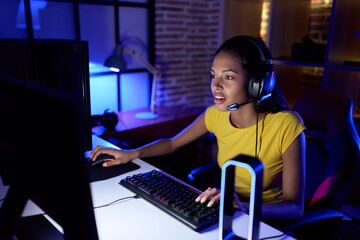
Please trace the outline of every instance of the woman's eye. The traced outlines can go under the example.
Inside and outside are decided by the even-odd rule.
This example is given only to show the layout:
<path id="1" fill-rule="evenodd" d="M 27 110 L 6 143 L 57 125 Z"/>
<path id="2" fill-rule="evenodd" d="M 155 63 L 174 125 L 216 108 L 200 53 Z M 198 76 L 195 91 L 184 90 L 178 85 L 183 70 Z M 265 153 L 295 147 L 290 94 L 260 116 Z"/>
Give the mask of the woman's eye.
<path id="1" fill-rule="evenodd" d="M 224 77 L 226 78 L 224 79 L 230 80 L 234 79 L 234 77 L 228 75 Z"/>
<path id="2" fill-rule="evenodd" d="M 210 78 L 213 79 L 217 77 L 213 74 L 210 74 Z"/>

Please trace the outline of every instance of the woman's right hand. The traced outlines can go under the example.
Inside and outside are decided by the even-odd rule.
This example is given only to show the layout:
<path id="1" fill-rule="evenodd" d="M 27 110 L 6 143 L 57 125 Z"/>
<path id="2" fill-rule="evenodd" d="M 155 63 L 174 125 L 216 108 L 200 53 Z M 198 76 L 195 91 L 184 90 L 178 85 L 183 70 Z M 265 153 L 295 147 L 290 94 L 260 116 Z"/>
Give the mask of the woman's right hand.
<path id="1" fill-rule="evenodd" d="M 91 153 L 90 158 L 93 161 L 95 161 L 97 157 L 101 154 L 107 154 L 112 156 L 116 159 L 114 161 L 104 162 L 102 166 L 104 167 L 108 167 L 127 163 L 136 158 L 137 158 L 135 151 L 131 150 L 120 150 L 118 149 L 101 146 L 97 146 Z"/>

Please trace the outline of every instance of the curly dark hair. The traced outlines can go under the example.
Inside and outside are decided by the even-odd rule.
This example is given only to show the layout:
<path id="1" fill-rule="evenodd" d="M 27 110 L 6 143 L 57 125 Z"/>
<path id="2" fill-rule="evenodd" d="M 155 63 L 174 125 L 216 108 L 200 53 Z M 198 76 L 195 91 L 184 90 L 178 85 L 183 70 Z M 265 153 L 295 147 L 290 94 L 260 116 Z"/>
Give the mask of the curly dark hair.
<path id="1" fill-rule="evenodd" d="M 214 57 L 220 52 L 227 52 L 232 54 L 238 58 L 240 62 L 241 66 L 249 72 L 249 80 L 252 75 L 257 73 L 262 63 L 262 57 L 259 48 L 263 49 L 262 54 L 268 59 L 272 59 L 271 54 L 269 50 L 266 46 L 261 39 L 254 38 L 249 36 L 235 36 L 225 41 L 217 50 L 214 55 Z M 260 112 L 276 113 L 277 112 L 290 109 L 289 105 L 282 93 L 276 80 L 273 88 L 271 97 L 263 101 L 257 106 L 257 110 Z M 262 46 L 257 47 L 254 43 L 256 42 L 257 45 L 261 44 Z"/>

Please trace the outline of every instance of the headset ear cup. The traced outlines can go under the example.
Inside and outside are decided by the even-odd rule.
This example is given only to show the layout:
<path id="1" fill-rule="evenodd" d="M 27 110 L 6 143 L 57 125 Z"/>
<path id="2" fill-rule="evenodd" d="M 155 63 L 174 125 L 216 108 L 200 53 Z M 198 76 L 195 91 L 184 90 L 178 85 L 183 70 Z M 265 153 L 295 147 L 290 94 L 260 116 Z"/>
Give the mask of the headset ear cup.
<path id="1" fill-rule="evenodd" d="M 256 98 L 257 96 L 256 92 L 255 81 L 256 77 L 255 79 L 254 76 L 251 76 L 250 81 L 249 79 L 248 93 L 250 98 Z"/>
<path id="2" fill-rule="evenodd" d="M 256 71 L 253 72 L 250 78 L 249 82 L 248 91 L 250 98 L 260 99 L 264 96 L 270 94 L 273 89 L 275 84 L 275 80 L 274 67 L 272 63 L 271 64 L 272 58 L 270 51 L 267 48 L 265 44 L 260 40 L 249 36 L 244 36 L 250 43 L 257 47 L 261 58 L 261 62 L 258 67 Z"/>
<path id="3" fill-rule="evenodd" d="M 273 89 L 275 84 L 275 74 L 274 70 L 268 70 L 266 73 L 265 77 L 264 75 L 264 81 L 262 89 L 262 92 L 266 94 L 272 92 Z"/>
<path id="4" fill-rule="evenodd" d="M 101 117 L 100 122 L 101 120 L 101 124 L 107 129 L 110 130 L 114 129 L 118 122 L 118 117 L 116 113 L 112 112 L 111 111 L 107 109 Z"/>
<path id="5" fill-rule="evenodd" d="M 254 98 L 256 99 L 261 97 L 262 95 L 264 83 L 264 77 L 261 70 L 258 72 L 254 73 L 251 77 L 249 81 L 248 93 L 249 93 L 250 98 Z"/>

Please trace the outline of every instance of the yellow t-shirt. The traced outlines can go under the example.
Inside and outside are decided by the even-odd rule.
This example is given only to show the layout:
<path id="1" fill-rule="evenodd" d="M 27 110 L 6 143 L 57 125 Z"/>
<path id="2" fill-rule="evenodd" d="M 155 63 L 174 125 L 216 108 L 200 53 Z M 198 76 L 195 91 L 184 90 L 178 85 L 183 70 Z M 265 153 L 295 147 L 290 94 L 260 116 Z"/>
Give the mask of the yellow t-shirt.
<path id="1" fill-rule="evenodd" d="M 284 111 L 273 114 L 269 112 L 258 124 L 258 135 L 257 152 L 259 160 L 264 164 L 263 189 L 262 199 L 264 203 L 273 203 L 282 201 L 282 170 L 283 168 L 282 155 L 295 139 L 305 128 L 301 118 L 296 112 L 290 111 Z M 205 121 L 207 129 L 216 136 L 218 144 L 218 161 L 220 168 L 227 161 L 241 154 L 251 156 L 255 156 L 255 147 L 256 125 L 246 128 L 236 128 L 230 122 L 230 111 L 222 112 L 217 109 L 215 104 L 206 110 Z M 242 199 L 249 199 L 250 193 L 250 181 L 251 177 L 249 172 L 245 168 L 236 167 L 235 174 L 235 187 L 237 192 Z"/>

